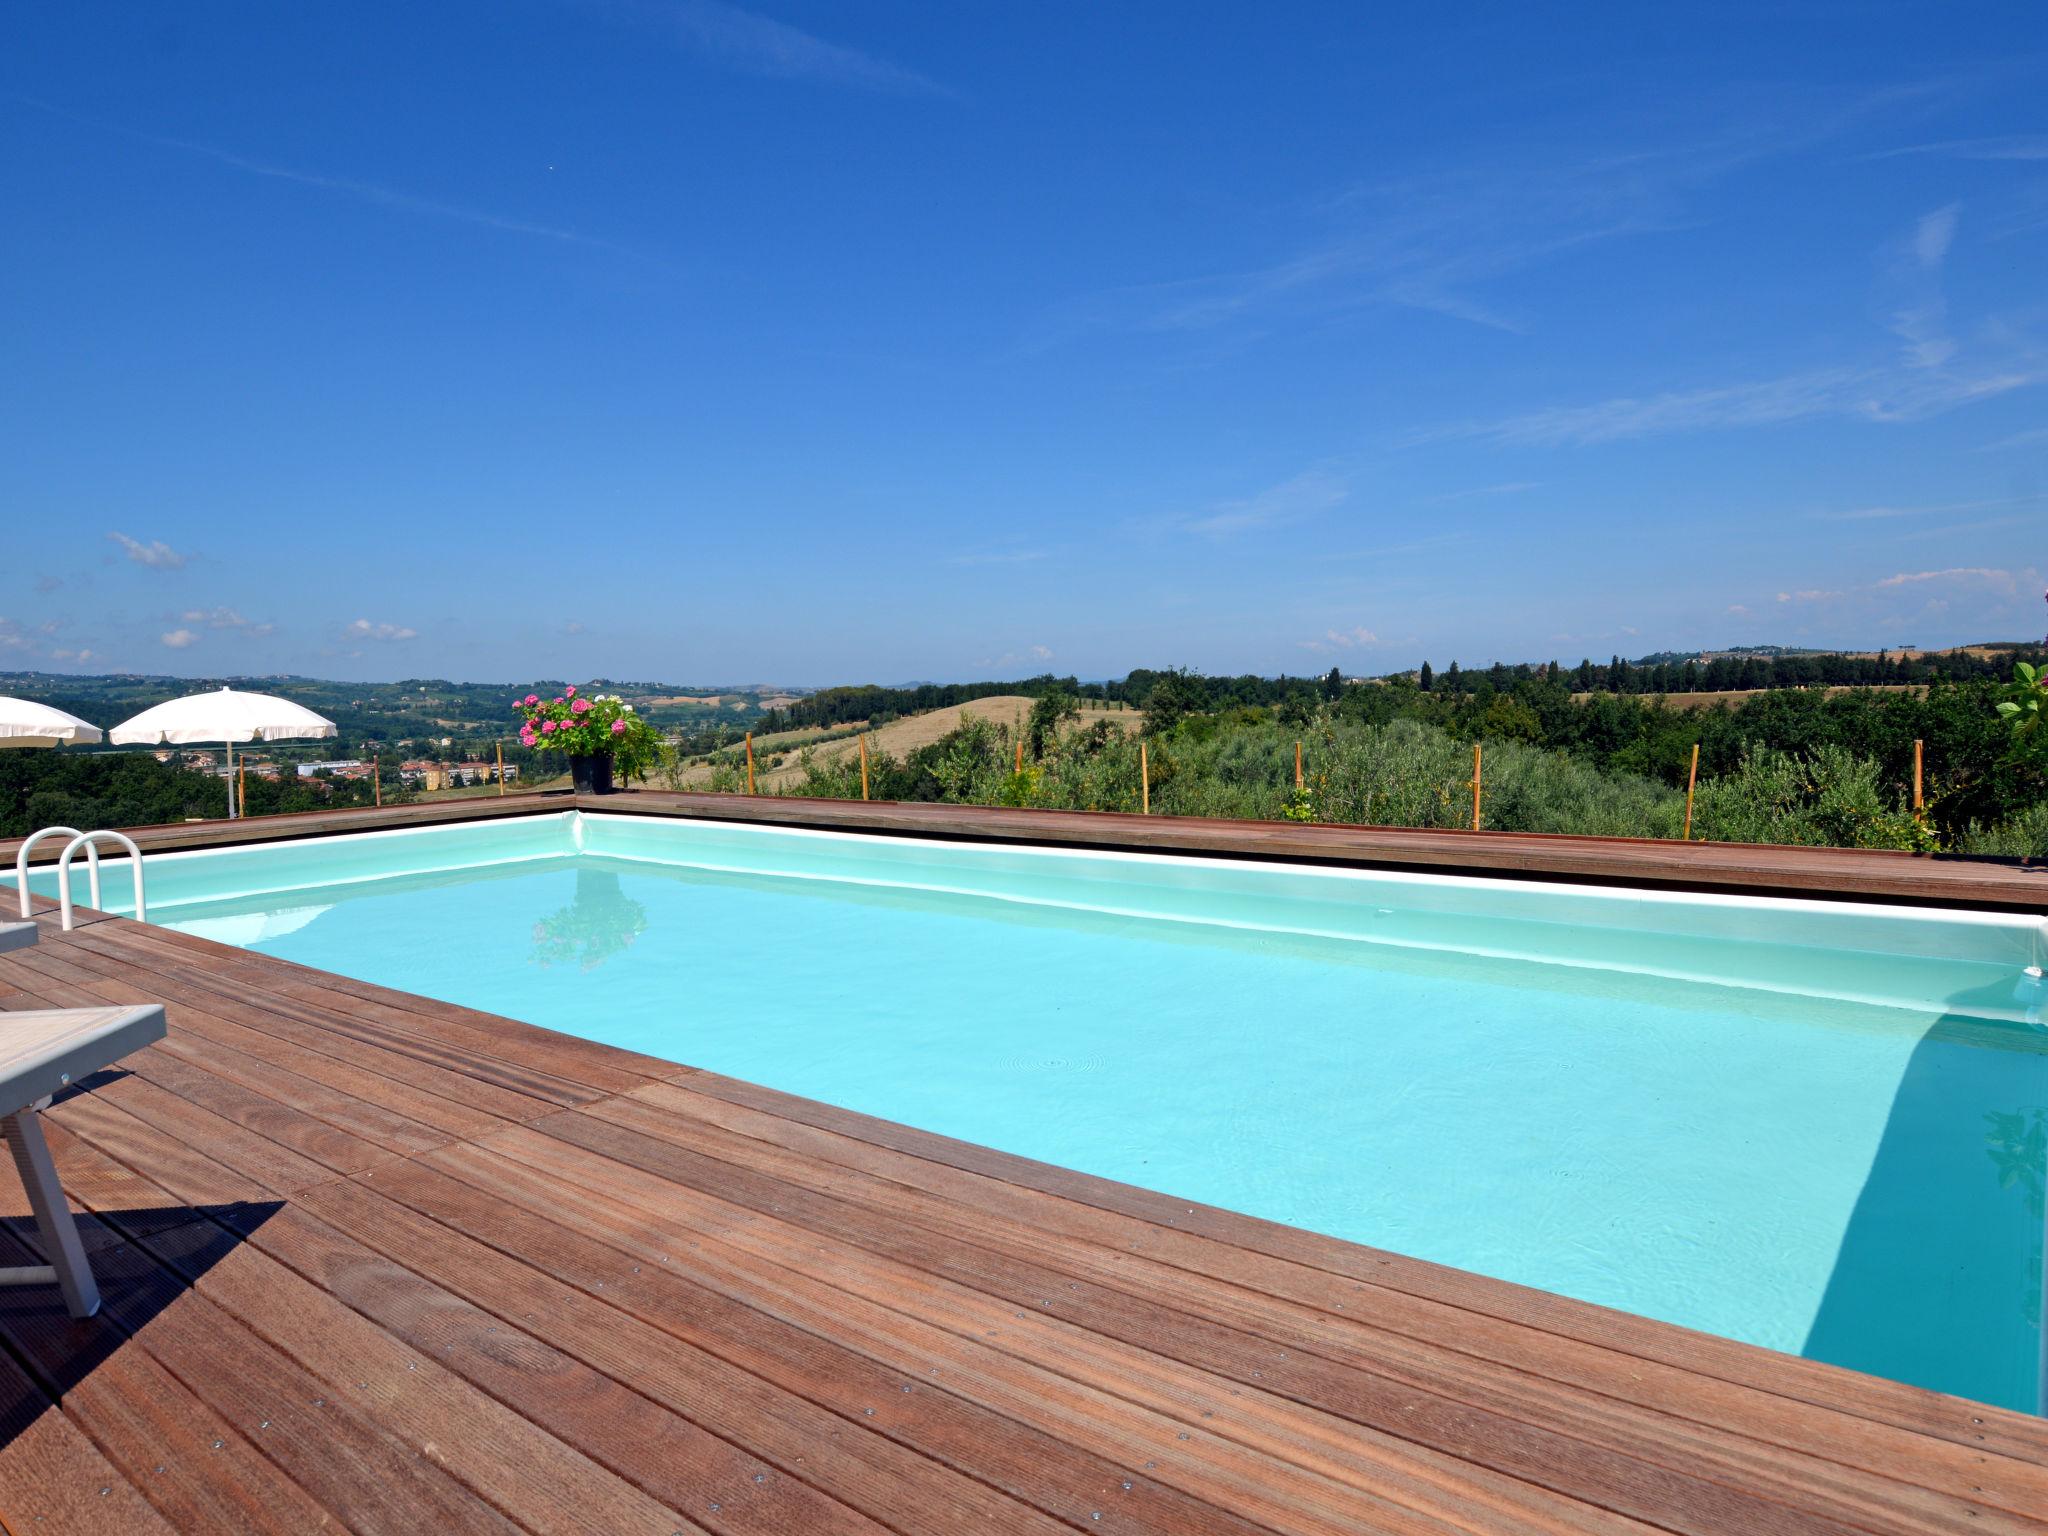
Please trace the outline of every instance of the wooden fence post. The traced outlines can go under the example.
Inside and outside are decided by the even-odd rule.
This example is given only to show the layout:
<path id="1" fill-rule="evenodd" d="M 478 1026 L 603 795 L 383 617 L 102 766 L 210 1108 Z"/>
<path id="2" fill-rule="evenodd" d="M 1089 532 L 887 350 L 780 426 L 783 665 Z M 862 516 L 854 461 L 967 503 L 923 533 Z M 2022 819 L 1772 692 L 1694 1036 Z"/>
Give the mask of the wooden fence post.
<path id="1" fill-rule="evenodd" d="M 862 796 L 864 802 L 870 798 L 869 791 L 869 774 L 867 740 L 864 732 L 858 739 L 859 749 Z"/>
<path id="2" fill-rule="evenodd" d="M 753 745 L 751 732 L 747 732 L 745 740 L 747 775 L 747 794 L 752 797 L 755 793 L 755 769 Z"/>
<path id="3" fill-rule="evenodd" d="M 239 764 L 238 798 L 241 813 L 246 816 L 246 755 Z"/>
<path id="4" fill-rule="evenodd" d="M 373 796 L 375 805 L 381 807 L 381 792 L 380 757 L 373 755 Z"/>
<path id="5" fill-rule="evenodd" d="M 498 793 L 502 797 L 506 792 L 505 785 L 503 752 L 502 741 L 496 743 L 496 768 Z"/>
<path id="6" fill-rule="evenodd" d="M 1023 768 L 1023 755 L 1024 745 L 1021 733 L 1016 743 L 1015 752 L 1014 773 L 1021 775 Z"/>
<path id="7" fill-rule="evenodd" d="M 1917 816 L 1924 808 L 1923 783 L 1923 740 L 1915 738 L 1914 745 L 1913 808 Z"/>
<path id="8" fill-rule="evenodd" d="M 1481 744 L 1475 742 L 1473 751 L 1472 806 L 1471 830 L 1477 832 L 1481 826 L 1481 781 L 1482 751 Z"/>
<path id="9" fill-rule="evenodd" d="M 1302 752 L 1302 744 L 1298 739 L 1295 744 L 1294 759 L 1294 786 L 1298 790 L 1303 787 Z"/>
<path id="10" fill-rule="evenodd" d="M 1141 762 L 1141 814 L 1149 814 L 1149 761 L 1147 744 L 1141 740 L 1140 746 Z"/>
<path id="11" fill-rule="evenodd" d="M 1694 795 L 1699 755 L 1699 746 L 1696 742 L 1692 748 L 1685 803 L 1683 839 L 1689 841 L 1692 820 Z"/>

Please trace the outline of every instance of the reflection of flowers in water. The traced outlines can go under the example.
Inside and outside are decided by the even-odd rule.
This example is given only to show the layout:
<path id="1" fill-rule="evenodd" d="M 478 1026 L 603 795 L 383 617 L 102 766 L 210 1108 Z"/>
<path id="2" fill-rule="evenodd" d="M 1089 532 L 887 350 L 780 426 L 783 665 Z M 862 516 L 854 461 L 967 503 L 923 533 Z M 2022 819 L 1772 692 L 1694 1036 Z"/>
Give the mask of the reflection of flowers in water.
<path id="1" fill-rule="evenodd" d="M 572 964 L 587 972 L 630 947 L 647 926 L 645 906 L 625 894 L 616 873 L 578 869 L 572 903 L 537 921 L 533 928 L 533 961 L 544 968 Z"/>
<path id="2" fill-rule="evenodd" d="M 2044 1216 L 2044 1179 L 2048 1181 L 2048 1110 L 2034 1109 L 2009 1113 L 1987 1113 L 1989 1155 L 1998 1168 L 2000 1188 L 2019 1187 L 2029 1213 L 2038 1220 Z"/>
<path id="3" fill-rule="evenodd" d="M 2038 1234 L 2048 1200 L 2048 1110 L 2036 1108 L 2006 1113 L 1986 1113 L 1988 1154 L 1998 1170 L 2000 1189 L 2018 1188 L 2032 1222 L 2032 1230 Z M 2041 1323 L 2043 1265 L 2048 1262 L 2048 1252 L 2036 1248 L 2030 1263 L 2031 1274 L 2025 1288 L 2023 1307 L 2027 1321 L 2038 1327 Z"/>

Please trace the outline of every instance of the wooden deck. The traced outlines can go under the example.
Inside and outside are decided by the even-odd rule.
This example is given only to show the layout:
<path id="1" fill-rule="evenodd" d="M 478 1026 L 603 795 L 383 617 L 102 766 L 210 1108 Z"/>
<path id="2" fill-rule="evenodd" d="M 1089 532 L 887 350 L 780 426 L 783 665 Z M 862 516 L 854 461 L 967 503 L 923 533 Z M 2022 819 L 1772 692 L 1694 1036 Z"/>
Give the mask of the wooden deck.
<path id="1" fill-rule="evenodd" d="M 170 1036 L 52 1108 L 49 1135 L 107 1297 L 101 1317 L 75 1324 L 46 1288 L 0 1291 L 0 1523 L 7 1532 L 858 1532 L 1433 1533 L 2041 1531 L 2048 1508 L 2048 1423 L 1079 1175 L 516 1023 L 97 914 L 0 960 L 0 1009 L 155 1000 L 169 1005 Z M 23 1261 L 26 1201 L 9 1179 L 0 1264 Z"/>
<path id="2" fill-rule="evenodd" d="M 1646 888 L 2048 913 L 2048 860 L 1915 854 L 1893 851 L 1680 842 L 1669 840 L 1323 825 L 918 803 L 853 801 L 637 790 L 605 796 L 545 792 L 131 829 L 144 852 L 280 840 L 388 827 L 454 823 L 578 808 L 613 814 L 734 821 L 941 839 L 1323 863 L 1357 867 Z M 55 861 L 62 845 L 54 838 L 36 849 L 36 862 Z M 0 858 L 10 870 L 18 842 L 0 839 Z"/>

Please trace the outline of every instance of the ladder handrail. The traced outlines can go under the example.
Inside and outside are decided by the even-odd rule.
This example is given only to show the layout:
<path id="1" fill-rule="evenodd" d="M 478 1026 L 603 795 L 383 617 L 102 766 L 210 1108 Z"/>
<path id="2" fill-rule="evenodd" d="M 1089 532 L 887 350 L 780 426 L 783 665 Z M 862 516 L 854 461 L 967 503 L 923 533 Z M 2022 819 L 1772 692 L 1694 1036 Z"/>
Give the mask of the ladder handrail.
<path id="1" fill-rule="evenodd" d="M 71 862 L 82 845 L 88 853 L 90 894 L 93 906 L 97 909 L 101 904 L 100 867 L 97 839 L 111 838 L 125 847 L 129 856 L 135 899 L 135 919 L 146 922 L 146 903 L 141 850 L 125 833 L 106 829 L 76 835 L 65 848 L 58 861 L 58 879 L 62 930 L 69 931 L 73 926 L 73 906 L 70 883 Z"/>
<path id="2" fill-rule="evenodd" d="M 78 829 L 67 826 L 50 826 L 34 832 L 20 844 L 15 861 L 15 871 L 20 903 L 20 916 L 25 919 L 31 917 L 28 865 L 29 855 L 36 843 L 50 836 L 63 835 L 75 838 L 81 835 Z"/>

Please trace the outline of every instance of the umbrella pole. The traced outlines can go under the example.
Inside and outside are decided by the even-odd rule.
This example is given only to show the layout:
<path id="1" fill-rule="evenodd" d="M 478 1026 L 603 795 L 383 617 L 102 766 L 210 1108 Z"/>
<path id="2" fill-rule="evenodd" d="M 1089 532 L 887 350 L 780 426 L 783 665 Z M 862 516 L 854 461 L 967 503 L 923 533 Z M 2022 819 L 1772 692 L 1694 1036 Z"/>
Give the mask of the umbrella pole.
<path id="1" fill-rule="evenodd" d="M 238 815 L 234 790 L 234 757 L 232 740 L 224 742 L 227 771 L 226 778 L 228 801 L 228 813 L 231 820 Z"/>

